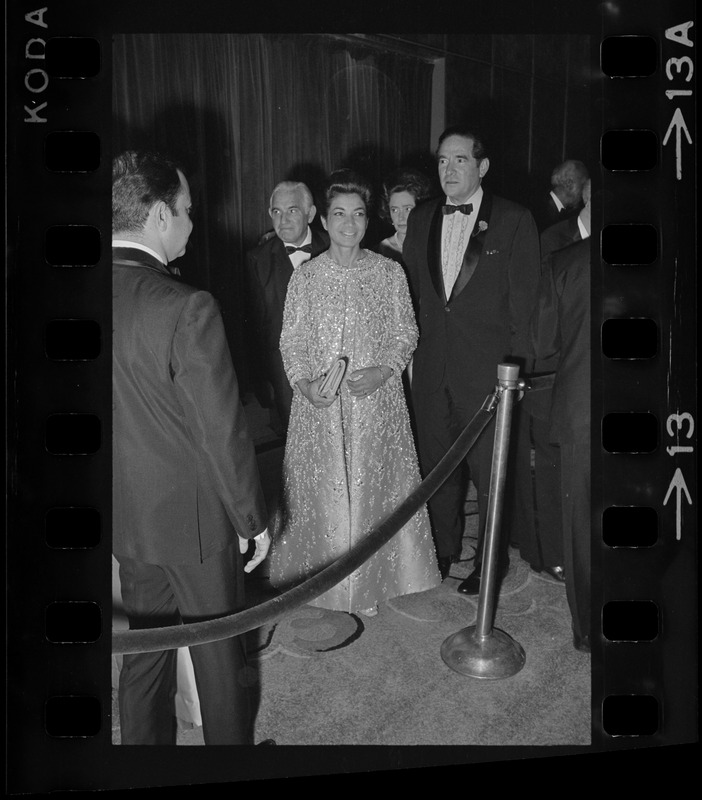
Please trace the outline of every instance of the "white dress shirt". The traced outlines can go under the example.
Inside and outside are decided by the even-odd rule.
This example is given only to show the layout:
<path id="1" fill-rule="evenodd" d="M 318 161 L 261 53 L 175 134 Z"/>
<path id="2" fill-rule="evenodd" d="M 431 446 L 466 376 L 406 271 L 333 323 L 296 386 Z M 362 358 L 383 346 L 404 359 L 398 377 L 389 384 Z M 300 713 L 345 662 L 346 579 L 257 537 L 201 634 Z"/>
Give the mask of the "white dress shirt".
<path id="1" fill-rule="evenodd" d="M 149 247 L 133 241 L 113 239 L 112 242 L 112 247 L 129 248 L 138 249 L 148 253 L 162 263 L 166 263 L 162 257 Z"/>
<path id="2" fill-rule="evenodd" d="M 462 264 L 465 252 L 467 248 L 476 223 L 483 195 L 482 187 L 478 187 L 477 191 L 465 202 L 472 204 L 473 208 L 470 214 L 466 215 L 459 212 L 443 216 L 442 225 L 442 245 L 441 252 L 443 277 L 446 297 L 450 297 L 451 292 L 455 283 Z M 458 205 L 447 197 L 446 205 Z"/>
<path id="3" fill-rule="evenodd" d="M 297 251 L 288 255 L 292 263 L 294 270 L 302 263 L 310 259 L 312 254 L 301 251 Z M 312 232 L 308 225 L 306 237 L 300 245 L 291 245 L 291 243 L 284 243 L 285 246 L 305 246 L 312 243 Z"/>

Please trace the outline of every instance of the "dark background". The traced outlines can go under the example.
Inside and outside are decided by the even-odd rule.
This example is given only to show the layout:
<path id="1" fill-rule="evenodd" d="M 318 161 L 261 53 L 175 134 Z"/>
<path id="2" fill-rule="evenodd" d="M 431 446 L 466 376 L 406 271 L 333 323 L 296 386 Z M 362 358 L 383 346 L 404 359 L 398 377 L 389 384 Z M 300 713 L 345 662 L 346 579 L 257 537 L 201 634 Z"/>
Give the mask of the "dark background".
<path id="1" fill-rule="evenodd" d="M 357 169 L 380 190 L 383 178 L 398 166 L 415 166 L 430 176 L 439 192 L 432 142 L 432 76 L 435 60 L 445 59 L 444 95 L 433 100 L 445 111 L 433 129 L 462 122 L 480 130 L 489 145 L 491 165 L 484 184 L 497 194 L 529 206 L 548 193 L 552 168 L 566 158 L 578 158 L 594 169 L 598 154 L 592 152 L 590 121 L 591 42 L 589 35 L 344 34 L 120 34 L 113 38 L 113 152 L 142 146 L 162 150 L 181 162 L 190 181 L 195 207 L 194 227 L 187 253 L 178 263 L 185 281 L 211 291 L 220 302 L 238 376 L 246 389 L 252 346 L 246 337 L 247 315 L 243 269 L 244 255 L 271 226 L 267 211 L 271 189 L 282 179 L 305 180 L 316 195 L 326 174 L 342 165 Z M 393 230 L 374 215 L 364 244 L 371 247 Z"/>

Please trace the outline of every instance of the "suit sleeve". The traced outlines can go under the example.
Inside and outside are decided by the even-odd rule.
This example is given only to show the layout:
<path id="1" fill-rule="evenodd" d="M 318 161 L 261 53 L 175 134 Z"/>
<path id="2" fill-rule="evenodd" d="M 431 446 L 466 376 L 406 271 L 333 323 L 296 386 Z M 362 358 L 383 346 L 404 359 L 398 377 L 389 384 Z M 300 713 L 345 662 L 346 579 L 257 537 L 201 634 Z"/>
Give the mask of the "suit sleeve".
<path id="1" fill-rule="evenodd" d="M 171 371 L 173 383 L 196 451 L 209 471 L 215 487 L 238 534 L 244 538 L 249 538 L 262 532 L 267 527 L 267 515 L 259 478 L 253 443 L 250 436 L 244 410 L 240 401 L 238 382 L 232 362 L 218 305 L 210 293 L 199 291 L 189 296 L 178 320 L 174 334 L 171 353 Z"/>
<path id="2" fill-rule="evenodd" d="M 531 371 L 533 360 L 533 352 L 530 336 L 530 320 L 536 306 L 540 276 L 540 248 L 538 231 L 531 213 L 524 208 L 518 220 L 512 245 L 509 269 L 509 291 L 510 325 L 512 345 L 512 355 L 524 359 L 527 371 Z"/>
<path id="3" fill-rule="evenodd" d="M 247 318 L 246 333 L 247 349 L 250 355 L 249 361 L 252 374 L 258 379 L 262 378 L 261 360 L 257 355 L 261 352 L 262 343 L 266 341 L 266 335 L 268 323 L 268 311 L 263 289 L 258 272 L 258 255 L 250 250 L 245 256 L 245 279 Z"/>
<path id="4" fill-rule="evenodd" d="M 530 336 L 536 359 L 540 361 L 547 361 L 558 358 L 561 346 L 560 341 L 559 298 L 554 277 L 553 260 L 550 255 L 544 261 L 544 267 L 539 286 L 537 303 L 530 321 Z"/>

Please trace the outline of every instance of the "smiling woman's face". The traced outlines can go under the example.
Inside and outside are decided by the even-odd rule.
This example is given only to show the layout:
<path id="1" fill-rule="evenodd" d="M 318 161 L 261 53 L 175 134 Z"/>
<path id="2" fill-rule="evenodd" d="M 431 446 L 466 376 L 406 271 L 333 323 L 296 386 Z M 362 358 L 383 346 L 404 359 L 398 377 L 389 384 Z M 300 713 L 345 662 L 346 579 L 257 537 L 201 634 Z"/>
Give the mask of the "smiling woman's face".
<path id="1" fill-rule="evenodd" d="M 366 205 L 359 194 L 336 194 L 330 202 L 326 217 L 322 217 L 322 222 L 329 235 L 331 241 L 339 247 L 350 248 L 360 245 L 368 225 Z"/>

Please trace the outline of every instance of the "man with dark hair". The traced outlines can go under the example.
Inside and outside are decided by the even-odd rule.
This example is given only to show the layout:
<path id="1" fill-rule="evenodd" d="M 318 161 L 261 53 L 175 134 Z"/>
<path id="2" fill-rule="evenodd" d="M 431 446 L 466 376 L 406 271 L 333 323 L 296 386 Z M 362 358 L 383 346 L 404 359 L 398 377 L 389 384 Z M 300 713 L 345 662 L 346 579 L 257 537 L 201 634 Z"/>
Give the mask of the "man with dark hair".
<path id="1" fill-rule="evenodd" d="M 327 234 L 323 231 L 314 230 L 309 226 L 316 216 L 316 209 L 310 189 L 303 182 L 283 181 L 275 187 L 270 197 L 269 212 L 275 233 L 248 253 L 246 259 L 252 326 L 253 371 L 258 380 L 270 382 L 277 411 L 283 431 L 287 429 L 292 400 L 292 390 L 284 370 L 279 345 L 287 286 L 294 271 L 299 265 L 327 249 L 329 242 Z"/>
<path id="2" fill-rule="evenodd" d="M 123 605 L 132 629 L 169 626 L 227 616 L 241 607 L 243 600 L 242 555 L 254 537 L 255 553 L 244 569 L 248 572 L 265 558 L 269 545 L 265 509 L 256 462 L 218 306 L 212 295 L 181 283 L 171 262 L 184 254 L 192 228 L 190 190 L 182 170 L 158 154 L 130 151 L 115 158 L 113 165 L 113 550 L 119 564 Z M 191 647 L 206 744 L 250 744 L 253 736 L 249 689 L 252 680 L 241 637 Z M 122 744 L 175 744 L 176 649 L 162 652 L 125 655 L 120 676 L 119 699 Z"/>
<path id="3" fill-rule="evenodd" d="M 420 339 L 413 361 L 412 395 L 417 427 L 420 462 L 425 475 L 435 467 L 497 383 L 497 364 L 512 361 L 525 369 L 530 352 L 528 321 L 535 303 L 540 270 L 538 234 L 529 210 L 484 191 L 481 184 L 490 164 L 485 144 L 475 132 L 463 127 L 451 127 L 440 136 L 438 150 L 438 173 L 445 197 L 416 206 L 410 214 L 403 252 L 418 315 Z M 428 502 L 437 548 L 440 569 L 444 578 L 461 553 L 467 483 L 465 469 L 458 468 Z M 492 428 L 487 430 L 468 454 L 467 467 L 478 494 L 479 532 L 474 571 L 459 586 L 457 591 L 476 595 L 479 590 L 493 444 Z M 507 532 L 503 533 L 499 567 L 503 575 L 508 565 Z M 529 458 L 528 450 L 514 447 L 514 458 Z"/>

